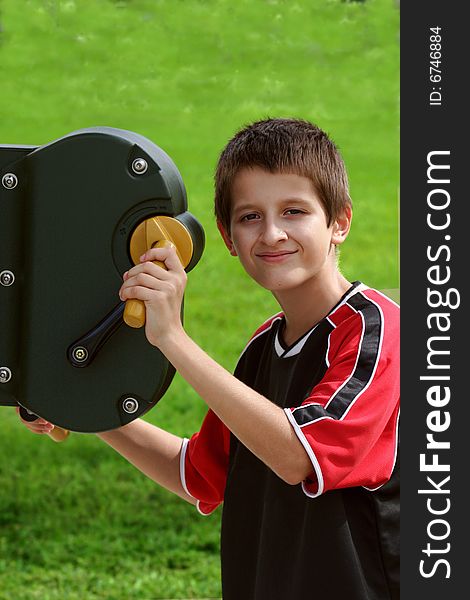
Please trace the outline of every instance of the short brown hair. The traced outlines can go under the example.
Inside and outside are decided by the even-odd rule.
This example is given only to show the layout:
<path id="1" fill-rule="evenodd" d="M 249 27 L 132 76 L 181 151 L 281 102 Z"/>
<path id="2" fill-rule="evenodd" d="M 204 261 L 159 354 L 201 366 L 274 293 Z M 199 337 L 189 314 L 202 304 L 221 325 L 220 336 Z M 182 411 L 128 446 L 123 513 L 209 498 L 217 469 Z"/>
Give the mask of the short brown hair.
<path id="1" fill-rule="evenodd" d="M 215 173 L 215 215 L 227 231 L 230 232 L 231 209 L 231 189 L 235 176 L 241 169 L 259 167 L 273 173 L 291 173 L 307 177 L 311 180 L 325 210 L 329 226 L 347 205 L 351 206 L 346 169 L 338 149 L 325 132 L 315 125 L 305 120 L 297 119 L 271 118 L 249 124 L 236 133 L 221 153 Z"/>

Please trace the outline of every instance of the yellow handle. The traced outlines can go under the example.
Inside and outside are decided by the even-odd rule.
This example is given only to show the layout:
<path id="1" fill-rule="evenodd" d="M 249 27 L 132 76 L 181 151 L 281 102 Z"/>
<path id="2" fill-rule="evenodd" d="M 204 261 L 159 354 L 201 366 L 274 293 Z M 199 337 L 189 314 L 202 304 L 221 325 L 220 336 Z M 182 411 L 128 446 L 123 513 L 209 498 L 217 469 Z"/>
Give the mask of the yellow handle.
<path id="1" fill-rule="evenodd" d="M 58 427 L 59 426 L 55 426 L 52 430 L 48 435 L 53 441 L 57 442 L 61 442 L 65 440 L 69 435 L 71 431 Z"/>
<path id="2" fill-rule="evenodd" d="M 139 264 L 141 255 L 151 248 L 175 247 L 177 255 L 184 268 L 188 266 L 193 255 L 193 242 L 189 232 L 182 223 L 173 217 L 165 216 L 156 216 L 147 219 L 139 224 L 132 234 L 130 241 L 130 254 L 134 264 Z M 125 323 L 134 328 L 141 328 L 145 323 L 145 303 L 139 300 L 134 299 L 126 301 L 123 318 Z M 165 269 L 165 264 L 159 261 L 153 263 Z"/>
<path id="3" fill-rule="evenodd" d="M 136 299 L 126 300 L 126 303 L 123 318 L 125 323 L 131 327 L 136 328 L 141 328 L 145 323 L 146 316 L 145 305 L 143 301 Z M 172 247 L 173 245 L 169 240 L 165 239 L 159 241 L 153 246 L 157 248 Z M 161 267 L 166 270 L 165 263 L 158 261 L 154 261 L 154 264 Z"/>

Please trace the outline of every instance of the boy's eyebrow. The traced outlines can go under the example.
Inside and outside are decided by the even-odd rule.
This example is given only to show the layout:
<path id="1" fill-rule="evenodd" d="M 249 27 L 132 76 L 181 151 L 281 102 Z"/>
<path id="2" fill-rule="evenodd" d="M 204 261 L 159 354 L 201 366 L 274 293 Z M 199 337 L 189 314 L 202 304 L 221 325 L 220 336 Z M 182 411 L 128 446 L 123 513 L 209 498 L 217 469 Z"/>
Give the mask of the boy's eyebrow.
<path id="1" fill-rule="evenodd" d="M 257 208 L 255 204 L 251 203 L 243 204 L 239 206 L 235 207 L 233 212 L 240 212 L 246 210 L 256 209 Z"/>
<path id="2" fill-rule="evenodd" d="M 284 204 L 288 204 L 294 202 L 298 204 L 309 205 L 311 205 L 311 201 L 308 200 L 300 197 L 290 197 L 282 200 L 281 203 Z"/>
<path id="3" fill-rule="evenodd" d="M 306 199 L 298 197 L 289 197 L 281 200 L 280 203 L 282 205 L 287 205 L 293 202 L 306 206 L 310 206 L 311 202 Z M 245 203 L 247 204 L 242 204 L 236 207 L 233 212 L 235 213 L 240 212 L 247 210 L 257 209 L 259 207 L 254 203 Z"/>

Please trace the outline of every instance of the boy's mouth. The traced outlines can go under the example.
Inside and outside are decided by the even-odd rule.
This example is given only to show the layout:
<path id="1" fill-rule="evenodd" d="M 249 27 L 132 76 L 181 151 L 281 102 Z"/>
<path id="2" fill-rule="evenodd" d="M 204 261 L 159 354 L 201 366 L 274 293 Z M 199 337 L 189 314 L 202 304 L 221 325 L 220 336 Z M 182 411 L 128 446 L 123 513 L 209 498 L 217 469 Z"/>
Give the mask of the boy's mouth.
<path id="1" fill-rule="evenodd" d="M 274 263 L 278 262 L 282 262 L 284 260 L 288 257 L 298 252 L 296 249 L 292 251 L 285 251 L 269 252 L 265 252 L 257 253 L 256 256 L 266 262 Z"/>

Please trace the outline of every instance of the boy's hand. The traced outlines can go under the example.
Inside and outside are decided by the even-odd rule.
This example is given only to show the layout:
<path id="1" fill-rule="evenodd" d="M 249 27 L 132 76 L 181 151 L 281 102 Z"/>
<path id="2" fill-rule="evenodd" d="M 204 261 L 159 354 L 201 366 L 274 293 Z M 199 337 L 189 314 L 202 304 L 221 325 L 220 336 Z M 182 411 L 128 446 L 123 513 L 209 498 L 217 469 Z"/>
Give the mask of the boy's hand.
<path id="1" fill-rule="evenodd" d="M 51 433 L 54 427 L 51 423 L 41 418 L 39 418 L 34 421 L 29 422 L 24 420 L 21 416 L 19 407 L 16 407 L 16 411 L 22 423 L 32 432 L 38 434 L 47 434 Z"/>
<path id="2" fill-rule="evenodd" d="M 182 329 L 180 312 L 183 296 L 187 280 L 187 276 L 173 246 L 169 248 L 154 248 L 146 252 L 141 258 L 141 264 L 137 265 L 123 275 L 124 282 L 119 292 L 120 300 L 139 299 L 145 303 L 146 311 L 146 319 L 145 330 L 148 341 L 154 346 L 159 347 L 167 337 Z M 166 270 L 150 261 L 159 261 L 164 262 Z"/>

